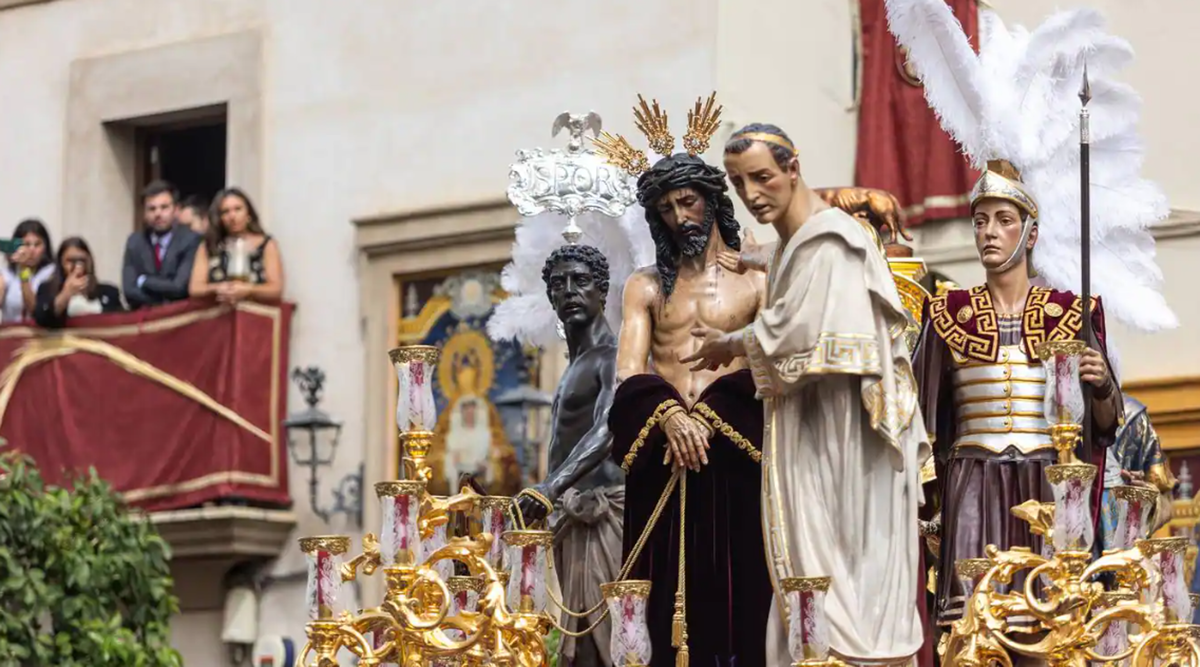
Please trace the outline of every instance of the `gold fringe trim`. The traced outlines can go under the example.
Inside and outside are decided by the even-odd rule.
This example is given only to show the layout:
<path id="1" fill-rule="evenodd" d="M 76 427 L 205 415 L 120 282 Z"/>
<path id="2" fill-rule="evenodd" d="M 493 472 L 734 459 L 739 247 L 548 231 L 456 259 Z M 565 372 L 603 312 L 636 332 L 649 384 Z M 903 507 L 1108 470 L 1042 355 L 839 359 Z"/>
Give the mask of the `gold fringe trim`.
<path id="1" fill-rule="evenodd" d="M 89 353 L 106 359 L 129 373 L 146 378 L 206 407 L 236 425 L 268 443 L 272 442 L 270 434 L 252 424 L 236 412 L 220 403 L 190 383 L 173 376 L 119 348 L 106 342 L 69 335 L 33 339 L 19 349 L 13 361 L 0 374 L 0 425 L 2 423 L 14 391 L 24 371 L 38 364 L 79 352 Z"/>

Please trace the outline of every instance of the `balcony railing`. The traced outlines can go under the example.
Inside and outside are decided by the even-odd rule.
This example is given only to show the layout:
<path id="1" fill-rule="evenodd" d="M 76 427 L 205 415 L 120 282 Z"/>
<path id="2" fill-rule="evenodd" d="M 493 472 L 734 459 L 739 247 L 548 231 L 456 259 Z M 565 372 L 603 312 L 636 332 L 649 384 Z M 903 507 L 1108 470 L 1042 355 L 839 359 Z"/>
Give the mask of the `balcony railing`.
<path id="1" fill-rule="evenodd" d="M 74 473 L 93 467 L 133 504 L 149 511 L 180 509 L 229 498 L 264 507 L 289 506 L 286 437 L 281 425 L 286 413 L 289 330 L 293 306 L 240 305 L 235 308 L 194 303 L 180 303 L 136 312 L 75 318 L 65 330 L 47 331 L 21 325 L 0 326 L 0 434 L 8 444 L 34 457 L 50 483 L 61 483 Z"/>

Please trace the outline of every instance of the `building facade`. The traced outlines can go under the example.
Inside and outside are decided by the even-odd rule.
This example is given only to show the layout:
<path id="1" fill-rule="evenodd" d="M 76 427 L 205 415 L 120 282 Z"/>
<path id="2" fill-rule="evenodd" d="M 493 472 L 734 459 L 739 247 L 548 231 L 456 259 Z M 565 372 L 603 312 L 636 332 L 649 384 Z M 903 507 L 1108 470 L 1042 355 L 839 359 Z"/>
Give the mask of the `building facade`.
<path id="1" fill-rule="evenodd" d="M 322 366 L 328 377 L 323 408 L 345 423 L 335 461 L 321 478 L 330 483 L 364 465 L 364 487 L 394 475 L 394 381 L 386 353 L 402 336 L 407 284 L 480 268 L 493 270 L 508 258 L 516 216 L 503 195 L 515 149 L 558 145 L 548 130 L 560 111 L 599 112 L 607 130 L 634 133 L 630 108 L 638 93 L 657 98 L 680 125 L 691 102 L 715 89 L 725 107 L 723 133 L 752 120 L 778 123 L 796 140 L 806 180 L 816 187 L 854 184 L 856 0 L 678 0 L 542 3 L 533 1 L 428 3 L 388 0 L 0 0 L 0 205 L 10 224 L 31 215 L 45 219 L 55 239 L 77 234 L 90 240 L 101 277 L 117 283 L 125 237 L 135 227 L 138 188 L 170 158 L 177 173 L 238 185 L 249 193 L 281 249 L 289 299 L 298 305 L 293 324 L 292 364 Z M 1185 57 L 1188 31 L 1200 18 L 1200 5 L 1182 0 L 1157 3 L 1152 13 L 1141 1 L 1093 0 L 1140 55 L 1126 78 L 1145 98 L 1146 173 L 1164 186 L 1177 213 L 1156 232 L 1168 299 L 1180 317 L 1180 329 L 1150 337 L 1117 329 L 1122 376 L 1170 423 L 1168 447 L 1200 449 L 1200 301 L 1192 295 L 1200 246 L 1200 193 L 1194 184 L 1200 135 L 1188 118 L 1200 92 L 1178 83 L 1200 78 L 1200 61 Z M 258 600 L 258 632 L 303 639 L 304 559 L 289 537 Z M 229 665 L 220 637 L 224 616 L 221 596 L 199 594 L 188 570 L 177 572 L 185 608 L 173 629 L 189 666 Z M 968 226 L 957 221 L 922 225 L 914 245 L 930 266 L 965 284 L 981 281 Z M 363 532 L 340 516 L 329 525 L 309 511 L 304 473 L 292 471 L 295 525 L 293 535 Z M 1050 10 L 1040 0 L 1006 0 L 995 7 L 1010 21 L 1034 23 Z M 218 148 L 225 158 L 220 175 L 192 174 L 177 161 Z M 169 155 L 176 129 L 221 127 L 216 137 Z M 372 531 L 379 520 L 369 490 L 363 526 Z M 553 385 L 557 362 L 543 365 L 541 383 Z M 379 590 L 366 585 L 361 595 L 374 600 Z"/>

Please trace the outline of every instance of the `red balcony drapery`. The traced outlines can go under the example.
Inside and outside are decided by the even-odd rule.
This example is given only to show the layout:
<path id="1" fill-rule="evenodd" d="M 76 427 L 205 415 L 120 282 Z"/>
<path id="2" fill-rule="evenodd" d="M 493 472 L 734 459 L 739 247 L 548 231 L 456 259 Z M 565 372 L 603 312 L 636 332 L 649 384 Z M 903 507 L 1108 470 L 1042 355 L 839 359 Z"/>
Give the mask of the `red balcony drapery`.
<path id="1" fill-rule="evenodd" d="M 32 456 L 52 484 L 93 467 L 132 503 L 149 510 L 177 509 L 229 496 L 270 505 L 289 505 L 286 440 L 282 427 L 286 407 L 291 305 L 242 304 L 236 308 L 188 302 L 134 312 L 76 318 L 67 329 L 51 332 L 20 325 L 0 326 L 0 434 L 11 446 Z"/>

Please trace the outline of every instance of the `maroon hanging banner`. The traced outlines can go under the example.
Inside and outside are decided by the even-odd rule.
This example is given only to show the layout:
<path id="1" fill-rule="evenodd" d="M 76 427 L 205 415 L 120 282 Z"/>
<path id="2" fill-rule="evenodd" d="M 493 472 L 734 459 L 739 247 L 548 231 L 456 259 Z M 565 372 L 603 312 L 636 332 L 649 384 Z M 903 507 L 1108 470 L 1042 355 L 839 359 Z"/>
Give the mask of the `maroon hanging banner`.
<path id="1" fill-rule="evenodd" d="M 0 328 L 0 433 L 10 446 L 33 457 L 50 483 L 60 484 L 91 466 L 131 503 L 152 510 L 177 509 L 229 496 L 277 506 L 289 505 L 286 441 L 282 426 L 286 408 L 289 331 L 292 307 L 243 304 L 234 309 L 195 303 L 180 303 L 128 313 L 89 316 L 72 319 L 69 327 L 52 333 L 17 324 Z"/>
<path id="2" fill-rule="evenodd" d="M 907 66 L 905 53 L 888 30 L 884 0 L 860 0 L 861 92 L 856 160 L 856 185 L 888 191 L 897 197 L 905 211 L 908 227 L 932 220 L 969 217 L 968 193 L 978 175 L 969 165 L 956 144 L 941 127 L 934 113 L 929 107 L 920 84 Z M 978 47 L 978 0 L 947 0 L 977 51 Z"/>

